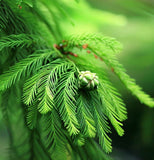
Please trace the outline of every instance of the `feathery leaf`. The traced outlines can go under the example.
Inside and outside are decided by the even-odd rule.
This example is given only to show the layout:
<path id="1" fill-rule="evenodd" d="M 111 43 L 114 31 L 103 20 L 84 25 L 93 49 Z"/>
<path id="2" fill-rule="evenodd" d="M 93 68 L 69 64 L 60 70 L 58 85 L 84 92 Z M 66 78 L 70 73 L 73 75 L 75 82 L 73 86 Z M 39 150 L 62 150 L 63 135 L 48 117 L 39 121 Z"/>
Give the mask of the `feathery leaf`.
<path id="1" fill-rule="evenodd" d="M 81 129 L 81 131 L 85 136 L 90 137 L 95 137 L 96 132 L 95 123 L 93 119 L 93 117 L 90 111 L 89 110 L 89 106 L 88 108 L 89 104 L 88 101 L 88 97 L 86 97 L 85 93 L 81 91 L 79 93 L 79 97 L 77 99 L 77 115 L 78 121 L 80 125 Z"/>
<path id="2" fill-rule="evenodd" d="M 92 107 L 91 105 L 93 113 L 95 122 L 96 124 L 97 135 L 99 138 L 99 142 L 105 152 L 107 152 L 107 153 L 112 151 L 111 140 L 108 136 L 107 134 L 111 132 L 110 129 L 110 127 L 108 125 L 107 119 L 105 115 L 102 110 L 102 106 L 100 97 L 97 92 L 93 91 L 92 91 L 88 94 L 90 94 L 92 101 Z"/>
<path id="3" fill-rule="evenodd" d="M 105 63 L 111 68 L 113 68 L 115 73 L 120 79 L 126 87 L 126 88 L 130 90 L 132 94 L 136 96 L 140 101 L 140 102 L 145 104 L 151 107 L 154 107 L 154 99 L 149 96 L 149 95 L 142 91 L 142 88 L 137 85 L 134 79 L 130 78 L 130 76 L 126 74 L 126 72 L 123 66 L 120 64 L 119 63 L 116 58 L 115 53 L 119 53 L 121 51 L 121 47 L 122 48 L 120 43 L 114 39 L 109 37 L 104 37 L 99 35 L 93 34 L 83 34 L 81 35 L 77 35 L 68 37 L 68 42 L 67 46 L 68 48 L 81 47 L 85 44 L 87 44 L 87 48 L 101 58 L 102 58 Z"/>
<path id="4" fill-rule="evenodd" d="M 28 79 L 25 83 L 23 89 L 23 100 L 26 105 L 31 105 L 35 99 L 36 97 L 38 84 L 39 76 L 40 75 L 36 74 L 35 75 Z"/>
<path id="5" fill-rule="evenodd" d="M 124 68 L 116 59 L 117 58 L 113 56 L 109 56 L 106 54 L 102 53 L 102 56 L 106 64 L 114 69 L 115 74 L 117 75 L 126 87 L 127 89 L 131 91 L 131 93 L 139 99 L 141 103 L 143 103 L 150 107 L 154 107 L 154 99 L 152 98 L 147 94 L 143 91 L 142 92 L 142 88 L 136 84 L 135 80 L 129 76 L 126 72 Z"/>
<path id="6" fill-rule="evenodd" d="M 50 77 L 51 79 L 50 75 L 51 71 L 52 70 L 44 69 L 40 72 L 39 73 L 39 78 L 38 89 L 38 93 L 37 97 L 39 102 L 38 107 L 40 113 L 45 114 L 50 111 L 51 111 L 54 106 L 53 99 L 53 92 L 50 87 L 49 85 L 51 80 Z"/>
<path id="7" fill-rule="evenodd" d="M 55 52 L 53 51 L 46 51 L 46 52 L 34 54 L 30 56 L 29 57 L 24 59 L 17 63 L 15 65 L 10 67 L 9 70 L 5 72 L 1 75 L 0 76 L 1 81 L 0 82 L 0 89 L 1 91 L 5 90 L 20 80 L 22 76 L 25 77 L 29 75 L 39 67 L 42 66 L 43 62 L 48 58 Z"/>
<path id="8" fill-rule="evenodd" d="M 102 107 L 106 116 L 108 117 L 111 122 L 111 123 L 114 127 L 119 135 L 122 136 L 124 133 L 124 131 L 121 126 L 122 126 L 124 125 L 120 122 L 121 120 L 119 115 L 116 111 L 114 107 L 119 107 L 118 105 L 118 101 L 116 101 L 117 97 L 116 96 L 111 93 L 113 92 L 108 92 L 108 90 L 106 90 L 106 86 L 103 84 L 102 84 L 99 89 L 98 92 L 99 90 L 100 95 L 102 98 Z M 109 95 L 107 94 L 110 93 Z M 118 110 L 120 110 L 119 108 Z"/>
<path id="9" fill-rule="evenodd" d="M 65 147 L 66 139 L 64 134 L 63 131 L 60 119 L 58 114 L 56 110 L 54 108 L 50 114 L 50 112 L 44 115 L 43 115 L 41 123 L 42 123 L 43 130 L 42 137 L 45 142 L 45 146 L 52 157 L 54 156 L 54 158 L 59 159 L 58 157 L 62 157 L 60 158 L 65 159 L 66 157 L 66 152 Z"/>
<path id="10" fill-rule="evenodd" d="M 64 73 L 60 75 L 60 79 L 56 88 L 55 103 L 55 107 L 56 105 L 59 112 L 64 123 L 64 125 L 67 129 L 70 134 L 70 135 L 75 134 L 75 135 L 79 133 L 78 127 L 79 125 L 76 116 L 76 104 L 75 106 L 76 101 L 75 98 L 74 98 L 77 93 L 77 81 L 75 77 L 75 71 L 71 70 L 72 71 L 67 71 L 67 73 Z"/>
<path id="11" fill-rule="evenodd" d="M 32 103 L 29 107 L 28 105 L 27 114 L 27 118 L 26 121 L 27 119 L 27 124 L 30 129 L 36 128 L 37 122 L 37 115 L 38 117 L 36 102 L 33 102 L 33 105 Z"/>
<path id="12" fill-rule="evenodd" d="M 0 51 L 4 49 L 5 48 L 11 48 L 18 47 L 23 48 L 24 46 L 29 47 L 30 45 L 39 41 L 39 37 L 38 39 L 35 35 L 22 34 L 18 34 L 20 35 L 11 35 L 3 37 L 1 37 L 0 42 Z"/>

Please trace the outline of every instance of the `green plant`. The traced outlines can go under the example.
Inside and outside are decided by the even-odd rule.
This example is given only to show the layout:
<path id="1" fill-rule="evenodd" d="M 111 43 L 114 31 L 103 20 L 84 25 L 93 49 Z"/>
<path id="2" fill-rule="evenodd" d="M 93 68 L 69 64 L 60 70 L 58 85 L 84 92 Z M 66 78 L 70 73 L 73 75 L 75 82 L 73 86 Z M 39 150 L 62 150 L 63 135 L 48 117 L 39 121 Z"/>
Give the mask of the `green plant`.
<path id="1" fill-rule="evenodd" d="M 148 95 L 144 93 L 140 87 L 136 85 L 135 80 L 129 77 L 126 73 L 123 67 L 116 59 L 116 53 L 120 52 L 122 45 L 113 38 L 108 37 L 97 34 L 77 34 L 66 36 L 62 34 L 62 30 L 57 16 L 63 16 L 68 17 L 66 10 L 70 7 L 64 2 L 62 6 L 60 1 L 55 1 L 41 0 L 37 1 L 33 0 L 18 1 L 8 0 L 0 0 L 0 32 L 1 36 L 0 41 L 0 72 L 1 110 L 7 126 L 10 138 L 10 146 L 11 148 L 10 159 L 34 159 L 38 160 L 63 159 L 110 159 L 104 152 L 108 153 L 112 151 L 111 140 L 108 136 L 111 132 L 109 124 L 110 122 L 121 137 L 124 133 L 122 121 L 126 120 L 127 116 L 127 111 L 120 94 L 110 81 L 107 74 L 108 68 L 119 77 L 123 84 L 143 103 L 154 108 L 154 100 Z M 98 137 L 102 150 L 94 139 Z M 85 71 L 89 75 L 81 76 Z"/>

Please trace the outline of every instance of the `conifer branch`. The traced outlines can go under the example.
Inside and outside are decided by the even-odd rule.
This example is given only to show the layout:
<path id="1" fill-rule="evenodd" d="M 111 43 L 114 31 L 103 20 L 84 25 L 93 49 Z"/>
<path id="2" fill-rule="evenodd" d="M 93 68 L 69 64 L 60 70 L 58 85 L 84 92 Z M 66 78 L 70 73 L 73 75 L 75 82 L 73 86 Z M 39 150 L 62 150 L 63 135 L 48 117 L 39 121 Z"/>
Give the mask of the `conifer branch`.
<path id="1" fill-rule="evenodd" d="M 104 113 L 103 113 L 101 101 L 99 100 L 101 100 L 98 94 L 96 93 L 98 92 L 92 91 L 94 92 L 90 92 L 90 95 L 93 100 L 92 101 L 93 105 L 91 106 L 94 108 L 92 108 L 95 121 L 96 125 L 97 133 L 98 139 L 99 137 L 99 142 L 102 147 L 104 151 L 108 153 L 112 151 L 111 140 L 108 136 L 107 134 L 111 132 L 110 129 L 110 127 L 108 125 L 107 119 Z"/>
<path id="2" fill-rule="evenodd" d="M 118 113 L 114 110 L 116 109 L 112 107 L 115 106 L 119 103 L 113 103 L 115 98 L 114 98 L 112 102 L 112 95 L 110 98 L 110 95 L 108 95 L 105 89 L 106 89 L 105 86 L 102 85 L 100 89 L 99 90 L 100 95 L 102 98 L 102 107 L 104 111 L 104 112 L 111 122 L 111 123 L 114 127 L 119 135 L 122 136 L 124 133 L 124 131 L 121 126 L 123 126 L 123 124 L 119 121 L 121 121 L 120 116 L 122 115 L 116 114 Z"/>
<path id="3" fill-rule="evenodd" d="M 75 96 L 77 93 L 77 82 L 75 78 L 75 73 L 72 69 L 72 71 L 65 73 L 61 75 L 61 79 L 60 79 L 56 88 L 55 101 L 55 107 L 56 105 L 58 109 L 64 123 L 64 125 L 67 129 L 71 136 L 73 134 L 75 135 L 79 133 L 78 127 L 79 125 L 77 120 L 75 110 L 76 112 L 76 107 L 75 102 L 76 104 Z"/>
<path id="4" fill-rule="evenodd" d="M 37 118 L 38 116 L 37 109 L 36 105 L 37 106 L 36 102 L 33 102 L 33 105 L 32 103 L 29 107 L 28 105 L 27 113 L 27 117 L 26 122 L 27 120 L 27 126 L 31 129 L 32 129 L 36 128 L 37 124 Z"/>
<path id="5" fill-rule="evenodd" d="M 102 57 L 105 57 L 104 60 L 106 63 L 108 65 L 113 68 L 115 73 L 120 79 L 126 87 L 127 89 L 131 91 L 131 93 L 139 99 L 141 103 L 143 103 L 148 106 L 150 107 L 154 107 L 154 99 L 152 98 L 142 90 L 142 88 L 136 84 L 135 80 L 131 78 L 127 73 L 126 75 L 126 72 L 123 66 L 117 61 L 115 57 L 113 57 L 109 56 L 109 57 L 105 54 L 106 55 Z M 103 53 L 102 54 L 103 56 Z"/>
<path id="6" fill-rule="evenodd" d="M 38 74 L 35 74 L 35 75 L 28 79 L 25 83 L 23 89 L 23 101 L 26 105 L 30 105 L 35 101 L 37 92 L 39 78 L 38 80 L 39 77 Z"/>
<path id="7" fill-rule="evenodd" d="M 51 111 L 54 106 L 54 104 L 53 100 L 54 96 L 53 93 L 52 88 L 50 88 L 49 84 L 51 80 L 50 77 L 50 72 L 52 71 L 43 69 L 43 71 L 39 73 L 39 78 L 38 89 L 38 93 L 37 97 L 39 104 L 38 103 L 38 108 L 40 113 L 45 114 L 50 111 Z"/>
<path id="8" fill-rule="evenodd" d="M 42 66 L 43 62 L 48 58 L 55 52 L 53 51 L 45 51 L 42 53 L 36 53 L 30 56 L 29 57 L 22 60 L 14 65 L 15 66 L 10 67 L 8 71 L 6 71 L 1 75 L 0 76 L 1 81 L 0 82 L 0 89 L 1 91 L 5 90 L 17 82 L 22 78 L 20 77 L 24 77 L 28 76 L 39 67 Z"/>
<path id="9" fill-rule="evenodd" d="M 140 101 L 140 102 L 145 104 L 151 107 L 154 107 L 154 100 L 149 95 L 142 91 L 142 88 L 140 87 L 136 84 L 134 79 L 130 78 L 130 76 L 126 74 L 124 67 L 118 62 L 115 56 L 115 53 L 119 53 L 121 49 L 121 45 L 119 42 L 112 38 L 106 37 L 102 37 L 102 39 L 99 35 L 91 34 L 82 34 L 84 35 L 80 35 L 70 36 L 68 39 L 67 46 L 68 48 L 81 47 L 85 44 L 87 44 L 87 48 L 97 55 L 98 56 L 103 59 L 103 60 L 107 65 L 109 68 L 113 68 L 115 73 L 120 79 L 126 87 L 126 88 L 130 90 L 132 94 L 136 96 Z"/>
<path id="10" fill-rule="evenodd" d="M 51 157 L 53 157 L 60 160 L 60 158 L 63 159 L 63 158 L 66 159 L 66 150 L 65 145 L 66 141 L 65 134 L 64 135 L 63 131 L 60 119 L 59 120 L 59 115 L 58 115 L 56 110 L 54 109 L 53 108 L 52 112 L 45 115 L 44 114 L 41 121 L 43 130 L 42 131 L 42 137 L 45 142 L 45 146 L 49 153 L 50 153 Z"/>
<path id="11" fill-rule="evenodd" d="M 82 91 L 80 92 L 79 93 L 79 97 L 77 99 L 77 116 L 81 129 L 81 131 L 85 136 L 90 137 L 95 137 L 96 133 L 95 123 L 92 115 L 89 109 L 89 103 L 87 98 Z"/>
<path id="12" fill-rule="evenodd" d="M 34 35 L 22 34 L 18 34 L 20 35 L 11 35 L 3 37 L 0 39 L 0 51 L 1 51 L 5 48 L 11 48 L 18 47 L 23 48 L 24 46 L 28 47 L 34 43 L 38 43 L 39 40 L 40 42 L 39 38 L 38 38 Z"/>
<path id="13" fill-rule="evenodd" d="M 30 157 L 31 159 L 42 160 L 42 159 L 45 160 L 51 160 L 51 157 L 49 153 L 48 153 L 43 145 L 43 143 L 42 143 L 39 135 L 37 130 L 36 129 L 32 131 L 31 134 L 31 140 L 30 138 L 31 146 L 30 150 L 31 152 L 31 157 Z"/>
<path id="14" fill-rule="evenodd" d="M 81 160 L 91 160 L 98 159 L 109 160 L 108 156 L 106 156 L 104 152 L 108 153 L 112 151 L 111 140 L 109 136 L 111 132 L 110 127 L 110 122 L 121 137 L 124 133 L 122 121 L 127 118 L 127 111 L 120 94 L 110 81 L 105 71 L 104 62 L 119 77 L 122 82 L 140 101 L 149 106 L 154 107 L 154 101 L 149 95 L 145 94 L 132 78 L 127 75 L 125 69 L 116 59 L 116 53 L 120 52 L 122 48 L 121 44 L 113 38 L 107 37 L 97 34 L 84 34 L 68 36 L 65 40 L 57 44 L 52 45 L 56 48 L 47 49 L 48 43 L 58 41 L 62 36 L 63 32 L 59 18 L 70 18 L 67 9 L 70 10 L 66 3 L 59 0 L 55 1 L 35 0 L 29 1 L 15 0 L 0 0 L 0 35 L 2 35 L 0 41 L 0 51 L 2 59 L 0 65 L 3 67 L 0 72 L 4 72 L 0 76 L 0 98 L 4 115 L 10 131 L 11 151 L 10 159 L 41 160 L 49 160 L 53 159 L 60 160 L 64 159 Z M 96 144 L 94 138 L 98 138 L 102 149 Z M 24 104 L 19 100 L 23 99 Z M 5 67 L 9 69 L 5 72 Z M 23 96 L 21 95 L 23 88 Z M 13 63 L 16 59 L 16 64 Z"/>

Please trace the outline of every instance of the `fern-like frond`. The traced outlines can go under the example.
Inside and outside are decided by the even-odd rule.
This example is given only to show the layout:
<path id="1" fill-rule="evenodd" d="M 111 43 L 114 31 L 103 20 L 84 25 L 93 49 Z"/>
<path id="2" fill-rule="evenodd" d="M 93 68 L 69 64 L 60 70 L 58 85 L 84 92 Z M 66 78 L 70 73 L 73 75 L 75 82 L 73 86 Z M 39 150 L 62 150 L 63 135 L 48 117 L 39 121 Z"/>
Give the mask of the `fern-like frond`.
<path id="1" fill-rule="evenodd" d="M 130 76 L 126 74 L 124 67 L 120 64 L 119 63 L 116 58 L 115 53 L 118 53 L 121 49 L 121 45 L 119 42 L 112 38 L 108 37 L 104 37 L 99 35 L 93 34 L 84 34 L 80 35 L 77 35 L 69 37 L 68 38 L 68 48 L 81 47 L 85 44 L 87 45 L 86 47 L 92 52 L 96 54 L 96 56 L 100 57 L 107 65 L 108 66 L 113 69 L 115 73 L 120 79 L 126 87 L 126 88 L 130 90 L 132 94 L 136 96 L 140 101 L 140 102 L 145 104 L 151 107 L 154 107 L 154 99 L 152 98 L 144 92 L 143 93 L 142 88 L 137 85 L 134 79 L 130 78 Z"/>
<path id="2" fill-rule="evenodd" d="M 106 160 L 112 160 L 112 158 L 111 158 L 101 150 L 101 149 L 97 143 L 98 142 L 96 142 L 92 139 L 88 139 L 87 143 L 84 147 L 85 150 L 89 153 L 89 157 L 91 157 L 91 160 L 95 159 Z M 97 153 L 99 154 L 96 154 Z"/>
<path id="3" fill-rule="evenodd" d="M 97 92 L 93 91 L 91 92 L 90 93 L 90 97 L 91 95 L 93 105 L 91 106 L 93 111 L 94 118 L 96 125 L 97 135 L 99 139 L 99 142 L 102 147 L 104 151 L 108 153 L 112 151 L 111 140 L 108 135 L 111 131 L 110 132 L 110 128 L 108 124 L 107 119 L 104 113 L 103 112 L 102 105 L 100 97 Z"/>
<path id="4" fill-rule="evenodd" d="M 0 32 L 3 32 L 7 34 L 5 35 L 16 34 L 25 33 L 29 33 L 29 29 L 30 30 L 25 22 L 27 20 L 21 18 L 21 12 L 19 13 L 17 13 L 17 4 L 16 6 L 15 1 L 11 0 L 7 1 L 8 0 L 1 0 L 0 3 Z"/>
<path id="5" fill-rule="evenodd" d="M 33 102 L 33 105 L 32 103 L 29 107 L 28 105 L 27 114 L 27 120 L 26 118 L 27 122 L 27 126 L 31 129 L 36 128 L 37 122 L 37 117 L 38 115 L 37 110 L 37 106 L 36 102 Z"/>
<path id="6" fill-rule="evenodd" d="M 75 71 L 71 70 L 70 72 L 69 70 L 66 72 L 61 74 L 59 79 L 58 84 L 56 88 L 55 103 L 55 107 L 56 105 L 58 109 L 65 126 L 70 134 L 70 135 L 75 134 L 75 135 L 79 133 L 78 127 L 79 125 L 76 116 L 76 110 L 77 106 L 74 104 L 76 103 L 75 96 L 77 93 L 77 85 L 78 87 L 77 81 L 75 77 Z"/>
<path id="7" fill-rule="evenodd" d="M 58 77 L 63 73 L 68 71 L 66 70 L 73 67 L 72 63 L 66 61 L 61 59 L 58 59 L 51 62 L 51 63 L 47 65 L 36 74 L 27 80 L 25 84 L 24 83 L 23 99 L 25 104 L 30 106 L 37 97 L 38 104 L 38 108 L 40 112 L 40 113 L 45 114 L 50 111 L 51 111 L 54 106 L 54 102 L 53 100 L 55 93 L 56 85 L 58 81 Z"/>
<path id="8" fill-rule="evenodd" d="M 105 79 L 105 75 L 103 75 L 104 77 L 104 79 L 101 79 L 100 82 L 102 84 L 98 90 L 100 90 L 101 93 L 101 91 L 104 92 L 100 95 L 108 95 L 108 99 L 110 96 L 110 102 L 112 103 L 112 107 L 114 111 L 115 112 L 116 112 L 118 116 L 120 121 L 126 120 L 127 118 L 127 111 L 124 103 L 122 99 L 121 100 L 121 95 L 117 90 L 111 83 L 109 80 L 110 79 Z M 105 89 L 102 89 L 103 88 Z"/>
<path id="9" fill-rule="evenodd" d="M 73 138 L 71 140 L 73 141 L 73 145 L 74 144 L 77 146 L 81 146 L 85 145 L 86 138 L 85 135 L 82 134 L 82 133 L 78 133 L 80 134 L 74 135 L 70 138 Z"/>
<path id="10" fill-rule="evenodd" d="M 40 113 L 45 114 L 50 111 L 51 111 L 54 106 L 53 98 L 54 96 L 52 88 L 50 88 L 50 84 L 51 78 L 50 74 L 52 71 L 48 69 L 44 69 L 40 72 L 39 73 L 39 77 L 38 90 L 38 94 L 37 96 L 39 104 L 38 103 L 38 108 Z"/>
<path id="11" fill-rule="evenodd" d="M 29 47 L 31 44 L 36 43 L 39 41 L 39 37 L 38 39 L 35 35 L 22 34 L 18 34 L 20 35 L 11 35 L 3 37 L 1 37 L 0 42 L 0 51 L 4 49 L 5 48 L 11 48 L 18 47 L 23 48 L 24 46 Z"/>
<path id="12" fill-rule="evenodd" d="M 142 90 L 142 88 L 136 84 L 135 80 L 128 75 L 125 70 L 123 66 L 117 61 L 115 56 L 109 56 L 106 52 L 106 54 L 102 52 L 101 55 L 103 57 L 104 61 L 108 66 L 113 68 L 115 73 L 120 79 L 126 87 L 127 89 L 131 91 L 131 93 L 139 99 L 141 103 L 143 103 L 151 107 L 154 107 L 154 99 L 152 98 Z"/>
<path id="13" fill-rule="evenodd" d="M 22 78 L 20 77 L 24 77 L 29 75 L 39 67 L 42 66 L 44 61 L 51 56 L 54 52 L 55 51 L 43 51 L 43 53 L 40 53 L 42 52 L 36 54 L 36 53 L 32 55 L 27 58 L 24 59 L 17 63 L 13 66 L 9 68 L 9 70 L 5 72 L 1 75 L 0 76 L 0 89 L 1 91 L 5 90 L 17 82 Z"/>
<path id="14" fill-rule="evenodd" d="M 72 35 L 68 37 L 65 38 L 68 40 L 67 47 L 69 48 L 78 47 L 83 45 L 85 44 L 89 45 L 86 47 L 90 49 L 93 51 L 98 51 L 98 50 L 102 52 L 104 52 L 105 50 L 105 52 L 109 51 L 110 55 L 112 52 L 112 54 L 119 53 L 121 51 L 122 47 L 121 43 L 119 42 L 114 38 L 109 37 L 100 35 L 101 34 L 91 34 L 83 33 L 85 34 L 76 35 Z"/>
<path id="15" fill-rule="evenodd" d="M 102 96 L 103 101 L 104 105 L 103 104 L 104 109 L 103 110 L 107 112 L 103 114 L 106 114 L 111 121 L 112 125 L 113 125 L 120 136 L 124 134 L 124 132 L 121 126 L 122 126 L 122 124 L 121 122 L 127 118 L 127 111 L 120 94 L 117 90 L 112 84 L 107 76 L 106 72 L 102 70 L 102 67 L 104 67 L 101 60 L 97 59 L 94 58 L 93 54 L 88 54 L 87 56 L 87 53 L 81 52 L 82 53 L 77 55 L 79 55 L 76 61 L 75 61 L 81 70 L 89 70 L 90 68 L 90 71 L 96 73 L 96 74 L 99 78 L 100 86 L 99 84 L 98 89 L 100 96 Z M 85 62 L 88 58 L 88 63 L 85 63 Z M 72 59 L 75 60 L 75 59 L 76 58 Z M 93 65 L 94 64 L 96 65 Z"/>
<path id="16" fill-rule="evenodd" d="M 103 152 L 98 143 L 94 141 L 96 140 L 92 139 L 87 139 L 85 144 L 84 146 L 79 148 L 78 146 L 77 150 L 78 149 L 76 153 L 72 153 L 74 154 L 74 158 L 72 155 L 73 159 L 71 160 L 78 160 L 76 157 L 78 157 L 79 154 L 80 156 L 79 160 L 80 160 L 82 160 L 83 158 L 83 154 L 85 158 L 84 159 L 93 160 L 97 159 L 100 160 L 112 160 L 112 158 L 110 158 L 107 154 Z"/>
<path id="17" fill-rule="evenodd" d="M 82 92 L 79 92 L 79 97 L 77 99 L 77 115 L 78 121 L 80 125 L 81 129 L 81 134 L 82 132 L 85 136 L 90 137 L 95 137 L 96 133 L 95 123 L 93 117 L 93 116 L 90 111 L 88 106 L 89 106 L 88 100 L 84 92 L 80 91 Z"/>
<path id="18" fill-rule="evenodd" d="M 41 141 L 38 131 L 34 130 L 35 131 L 32 131 L 31 142 L 32 146 L 31 149 L 32 154 L 31 155 L 31 159 L 42 160 L 51 160 L 50 156 L 45 149 L 45 147 L 44 147 L 42 142 Z"/>
<path id="19" fill-rule="evenodd" d="M 39 75 L 37 74 L 35 74 L 35 75 L 28 79 L 25 83 L 23 89 L 23 100 L 26 105 L 31 105 L 35 99 L 36 98 L 38 83 L 39 79 Z"/>
<path id="20" fill-rule="evenodd" d="M 66 159 L 66 150 L 65 146 L 66 140 L 65 133 L 64 135 L 61 123 L 62 124 L 58 114 L 56 110 L 54 109 L 53 108 L 52 112 L 48 113 L 44 115 L 43 115 L 41 123 L 42 123 L 42 137 L 44 142 L 45 142 L 44 144 L 49 153 L 50 153 L 51 157 L 53 157 L 60 160 L 59 156 L 62 159 Z"/>
<path id="21" fill-rule="evenodd" d="M 102 72 L 102 74 L 98 73 L 98 74 L 100 77 L 100 86 L 98 87 L 98 91 L 99 93 L 102 98 L 103 108 L 104 112 L 111 122 L 111 123 L 114 127 L 118 134 L 121 136 L 124 134 L 124 130 L 122 128 L 123 124 L 121 122 L 127 119 L 127 111 L 120 94 L 117 90 L 111 83 L 107 77 L 105 73 L 106 72 Z"/>
<path id="22" fill-rule="evenodd" d="M 100 94 L 100 95 L 102 98 L 102 107 L 104 111 L 104 112 L 111 122 L 111 123 L 114 127 L 119 135 L 122 136 L 124 133 L 124 131 L 121 126 L 123 126 L 122 122 L 121 124 L 121 119 L 119 114 L 116 112 L 115 107 L 121 107 L 119 106 L 118 105 L 119 101 L 117 101 L 118 97 L 116 97 L 116 95 L 111 92 L 109 92 L 109 91 L 103 83 L 101 86 L 100 85 L 98 90 Z M 118 111 L 120 110 L 119 108 Z"/>

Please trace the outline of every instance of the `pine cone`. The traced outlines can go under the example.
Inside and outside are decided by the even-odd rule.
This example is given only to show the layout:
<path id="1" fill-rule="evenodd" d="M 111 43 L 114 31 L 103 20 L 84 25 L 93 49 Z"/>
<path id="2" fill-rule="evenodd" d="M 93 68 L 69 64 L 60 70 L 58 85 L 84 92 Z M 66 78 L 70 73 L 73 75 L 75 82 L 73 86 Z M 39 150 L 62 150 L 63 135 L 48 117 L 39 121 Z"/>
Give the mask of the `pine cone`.
<path id="1" fill-rule="evenodd" d="M 85 89 L 83 88 L 90 90 L 98 89 L 97 88 L 99 84 L 98 77 L 97 75 L 96 77 L 96 73 L 92 73 L 89 71 L 81 71 L 79 75 L 79 87 Z"/>

